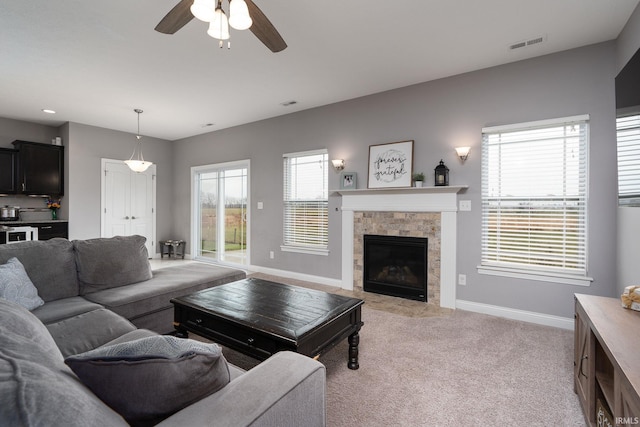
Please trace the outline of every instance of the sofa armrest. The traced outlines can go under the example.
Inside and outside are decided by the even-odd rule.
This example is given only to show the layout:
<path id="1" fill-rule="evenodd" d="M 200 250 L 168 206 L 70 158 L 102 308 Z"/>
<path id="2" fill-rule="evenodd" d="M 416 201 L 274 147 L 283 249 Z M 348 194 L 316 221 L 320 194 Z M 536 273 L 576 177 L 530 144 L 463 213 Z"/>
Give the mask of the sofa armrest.
<path id="1" fill-rule="evenodd" d="M 287 351 L 278 353 L 234 380 L 219 391 L 187 407 L 161 422 L 158 427 L 197 425 L 201 426 L 214 425 L 218 427 L 229 426 L 271 426 L 275 427 L 288 426 L 326 426 L 326 374 L 324 365 L 308 357 Z"/>

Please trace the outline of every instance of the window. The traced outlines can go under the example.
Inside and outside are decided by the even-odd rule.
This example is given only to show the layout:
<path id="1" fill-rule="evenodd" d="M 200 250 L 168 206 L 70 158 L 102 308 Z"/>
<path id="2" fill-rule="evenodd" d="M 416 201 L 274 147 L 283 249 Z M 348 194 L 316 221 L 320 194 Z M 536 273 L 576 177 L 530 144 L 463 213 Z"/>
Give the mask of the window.
<path id="1" fill-rule="evenodd" d="M 309 253 L 328 254 L 328 156 L 327 149 L 307 152 L 284 154 L 284 236 L 282 250 Z"/>
<path id="2" fill-rule="evenodd" d="M 561 119 L 487 128 L 483 129 L 482 198 L 482 257 L 479 272 L 483 273 L 583 285 L 588 285 L 586 258 L 587 246 L 586 231 L 588 115 Z"/>
<path id="3" fill-rule="evenodd" d="M 618 197 L 620 206 L 640 206 L 640 114 L 616 118 L 617 140 L 618 172 Z"/>

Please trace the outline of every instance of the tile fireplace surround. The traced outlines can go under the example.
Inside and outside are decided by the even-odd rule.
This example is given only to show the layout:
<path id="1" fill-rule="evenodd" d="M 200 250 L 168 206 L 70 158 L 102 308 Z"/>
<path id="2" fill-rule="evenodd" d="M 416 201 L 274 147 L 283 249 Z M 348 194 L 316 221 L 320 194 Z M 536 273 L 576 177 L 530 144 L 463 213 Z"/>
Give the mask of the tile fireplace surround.
<path id="1" fill-rule="evenodd" d="M 428 303 L 447 308 L 455 308 L 456 292 L 456 283 L 457 193 L 468 186 L 446 186 L 417 188 L 342 190 L 338 192 L 342 197 L 342 288 L 347 290 L 362 289 L 363 234 L 368 234 L 423 237 L 429 238 L 428 259 Z"/>

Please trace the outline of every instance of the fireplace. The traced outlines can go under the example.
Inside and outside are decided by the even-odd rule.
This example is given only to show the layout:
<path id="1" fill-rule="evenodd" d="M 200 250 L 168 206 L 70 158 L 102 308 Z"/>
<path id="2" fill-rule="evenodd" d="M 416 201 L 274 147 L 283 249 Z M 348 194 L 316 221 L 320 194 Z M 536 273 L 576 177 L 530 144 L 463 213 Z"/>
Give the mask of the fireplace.
<path id="1" fill-rule="evenodd" d="M 427 262 L 428 238 L 378 235 L 364 235 L 363 237 L 364 249 L 363 289 L 366 291 L 421 301 L 427 301 Z"/>

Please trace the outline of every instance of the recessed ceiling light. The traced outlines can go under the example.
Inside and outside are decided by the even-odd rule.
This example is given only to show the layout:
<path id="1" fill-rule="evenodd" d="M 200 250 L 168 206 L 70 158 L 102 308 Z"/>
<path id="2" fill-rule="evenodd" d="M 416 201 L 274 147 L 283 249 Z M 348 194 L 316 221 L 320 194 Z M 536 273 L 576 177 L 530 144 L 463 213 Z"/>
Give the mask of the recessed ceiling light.
<path id="1" fill-rule="evenodd" d="M 43 112 L 49 114 L 55 114 L 56 112 L 55 110 L 49 109 L 42 109 Z"/>

